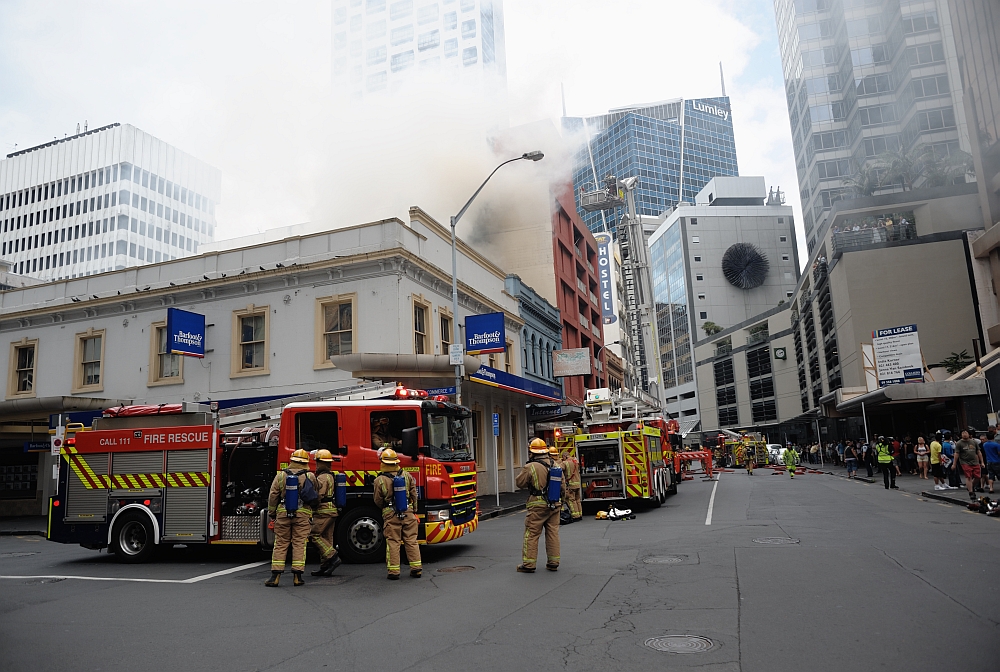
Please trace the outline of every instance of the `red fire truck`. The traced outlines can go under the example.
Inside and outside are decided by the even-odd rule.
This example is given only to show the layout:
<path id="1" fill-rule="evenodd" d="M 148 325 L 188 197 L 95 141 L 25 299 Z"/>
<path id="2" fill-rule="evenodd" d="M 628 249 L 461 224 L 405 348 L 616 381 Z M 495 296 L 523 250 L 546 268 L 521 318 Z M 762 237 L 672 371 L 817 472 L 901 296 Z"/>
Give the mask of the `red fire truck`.
<path id="1" fill-rule="evenodd" d="M 376 440 L 392 444 L 401 455 L 402 467 L 417 479 L 420 543 L 435 544 L 461 537 L 477 529 L 476 470 L 469 443 L 469 410 L 419 391 L 397 388 L 389 400 L 306 401 L 283 405 L 278 426 L 245 427 L 237 433 L 220 430 L 220 415 L 205 405 L 131 406 L 107 410 L 89 429 L 74 431 L 61 450 L 57 494 L 50 499 L 47 539 L 96 549 L 107 548 L 125 563 L 149 560 L 157 548 L 177 544 L 224 544 L 271 545 L 266 514 L 269 487 L 277 470 L 287 467 L 292 451 L 328 449 L 335 455 L 333 470 L 347 475 L 347 503 L 338 519 L 335 539 L 346 562 L 376 562 L 385 560 L 380 510 L 373 503 L 372 485 L 379 468 Z"/>

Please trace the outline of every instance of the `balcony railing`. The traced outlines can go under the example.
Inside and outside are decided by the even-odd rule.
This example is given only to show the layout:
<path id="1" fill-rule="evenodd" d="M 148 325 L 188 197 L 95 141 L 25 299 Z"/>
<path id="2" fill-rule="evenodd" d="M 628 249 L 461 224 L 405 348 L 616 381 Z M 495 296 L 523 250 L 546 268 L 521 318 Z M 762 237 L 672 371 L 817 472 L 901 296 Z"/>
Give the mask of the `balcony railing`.
<path id="1" fill-rule="evenodd" d="M 748 334 L 747 340 L 747 344 L 751 345 L 762 342 L 767 341 L 769 337 L 769 333 L 767 329 Z"/>
<path id="2" fill-rule="evenodd" d="M 578 277 L 576 282 L 578 288 L 585 296 L 588 292 L 588 288 L 586 284 Z"/>
<path id="3" fill-rule="evenodd" d="M 881 226 L 877 225 L 867 228 L 863 228 L 834 232 L 832 236 L 834 255 L 847 249 L 876 244 L 915 239 L 917 235 L 915 223 L 908 221 Z"/>
<path id="4" fill-rule="evenodd" d="M 591 292 L 589 294 L 591 302 L 595 305 L 599 305 L 597 296 Z"/>
<path id="5" fill-rule="evenodd" d="M 717 357 L 722 356 L 728 354 L 732 351 L 732 345 L 730 341 L 725 341 L 727 342 L 717 344 L 715 350 L 715 356 Z"/>

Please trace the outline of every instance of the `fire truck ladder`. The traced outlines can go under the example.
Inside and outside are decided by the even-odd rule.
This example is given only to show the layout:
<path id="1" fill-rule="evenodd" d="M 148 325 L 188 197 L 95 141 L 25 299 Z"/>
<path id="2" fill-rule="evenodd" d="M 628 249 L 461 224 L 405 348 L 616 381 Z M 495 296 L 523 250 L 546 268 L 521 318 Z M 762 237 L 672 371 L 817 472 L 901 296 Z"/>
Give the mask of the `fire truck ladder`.
<path id="1" fill-rule="evenodd" d="M 396 388 L 395 383 L 385 384 L 379 381 L 348 386 L 325 391 L 310 393 L 228 408 L 219 411 L 219 428 L 229 430 L 275 423 L 280 419 L 281 411 L 288 404 L 297 402 L 365 400 L 392 397 Z"/>

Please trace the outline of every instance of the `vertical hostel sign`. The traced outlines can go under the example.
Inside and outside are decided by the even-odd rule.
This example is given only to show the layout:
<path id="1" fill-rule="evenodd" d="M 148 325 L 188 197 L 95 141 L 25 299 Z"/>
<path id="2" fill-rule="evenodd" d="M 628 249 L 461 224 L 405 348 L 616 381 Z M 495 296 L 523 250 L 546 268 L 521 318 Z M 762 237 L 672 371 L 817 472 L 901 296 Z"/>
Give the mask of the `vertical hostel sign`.
<path id="1" fill-rule="evenodd" d="M 875 366 L 879 387 L 895 384 L 923 382 L 923 361 L 920 348 L 917 328 L 916 324 L 877 330 L 872 332 Z"/>
<path id="2" fill-rule="evenodd" d="M 169 353 L 202 358 L 205 356 L 205 340 L 206 324 L 204 315 L 168 307 L 166 324 L 167 340 L 166 348 Z"/>
<path id="3" fill-rule="evenodd" d="M 477 355 L 490 353 L 503 352 L 506 347 L 504 312 L 476 315 L 470 315 L 465 318 L 466 354 L 471 355 Z"/>
<path id="4" fill-rule="evenodd" d="M 598 246 L 598 277 L 602 320 L 604 324 L 612 324 L 616 322 L 617 316 L 614 311 L 614 305 L 613 296 L 614 288 L 611 251 L 612 237 L 610 233 L 596 233 L 594 236 Z"/>

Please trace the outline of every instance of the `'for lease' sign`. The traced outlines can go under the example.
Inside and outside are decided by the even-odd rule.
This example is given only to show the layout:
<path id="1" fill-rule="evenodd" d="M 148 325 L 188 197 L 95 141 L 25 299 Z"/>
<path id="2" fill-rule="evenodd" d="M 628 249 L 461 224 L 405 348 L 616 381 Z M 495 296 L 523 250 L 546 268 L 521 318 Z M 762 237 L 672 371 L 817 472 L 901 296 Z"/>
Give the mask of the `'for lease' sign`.
<path id="1" fill-rule="evenodd" d="M 876 373 L 880 388 L 893 384 L 923 382 L 923 366 L 916 324 L 872 331 Z"/>

